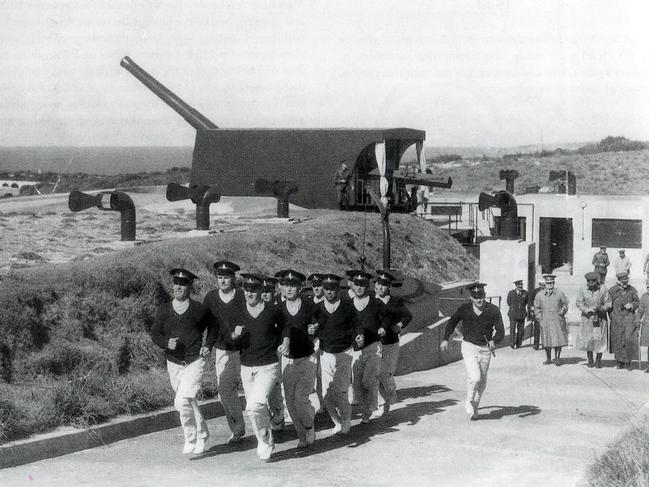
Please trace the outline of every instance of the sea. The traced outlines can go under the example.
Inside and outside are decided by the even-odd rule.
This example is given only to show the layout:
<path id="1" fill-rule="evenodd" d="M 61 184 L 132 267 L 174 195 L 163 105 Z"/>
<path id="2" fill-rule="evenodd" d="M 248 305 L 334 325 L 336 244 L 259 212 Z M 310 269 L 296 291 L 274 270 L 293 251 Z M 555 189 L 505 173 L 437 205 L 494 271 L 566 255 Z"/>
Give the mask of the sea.
<path id="1" fill-rule="evenodd" d="M 9 172 L 21 170 L 61 173 L 83 173 L 101 175 L 109 175 L 129 173 L 164 171 L 174 167 L 191 167 L 193 147 L 146 147 L 142 146 L 134 147 L 0 147 L 0 172 Z"/>

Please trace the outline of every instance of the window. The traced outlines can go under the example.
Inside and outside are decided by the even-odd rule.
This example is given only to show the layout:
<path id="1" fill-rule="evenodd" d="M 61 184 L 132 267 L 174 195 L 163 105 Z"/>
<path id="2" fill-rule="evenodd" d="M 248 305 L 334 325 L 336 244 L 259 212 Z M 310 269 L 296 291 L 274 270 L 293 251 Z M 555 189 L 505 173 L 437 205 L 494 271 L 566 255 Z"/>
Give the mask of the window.
<path id="1" fill-rule="evenodd" d="M 603 246 L 615 248 L 642 248 L 642 220 L 601 219 L 592 219 L 592 247 L 598 247 Z"/>

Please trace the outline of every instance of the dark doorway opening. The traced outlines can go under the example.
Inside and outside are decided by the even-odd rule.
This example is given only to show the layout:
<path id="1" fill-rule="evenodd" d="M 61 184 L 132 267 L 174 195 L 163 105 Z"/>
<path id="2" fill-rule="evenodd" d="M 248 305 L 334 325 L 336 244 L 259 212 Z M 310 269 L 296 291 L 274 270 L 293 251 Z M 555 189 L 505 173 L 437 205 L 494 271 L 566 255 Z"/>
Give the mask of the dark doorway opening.
<path id="1" fill-rule="evenodd" d="M 567 265 L 572 274 L 573 252 L 573 230 L 572 219 L 568 218 L 544 218 L 543 216 L 540 220 L 539 243 L 539 262 L 543 273 L 550 273 L 556 269 Z"/>

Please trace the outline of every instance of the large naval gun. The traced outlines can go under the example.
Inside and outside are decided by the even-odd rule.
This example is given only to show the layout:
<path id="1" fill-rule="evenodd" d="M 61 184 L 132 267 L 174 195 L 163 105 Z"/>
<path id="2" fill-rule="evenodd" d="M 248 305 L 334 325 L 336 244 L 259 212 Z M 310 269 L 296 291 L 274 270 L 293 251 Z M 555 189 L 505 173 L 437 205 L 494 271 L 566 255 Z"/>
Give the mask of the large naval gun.
<path id="1" fill-rule="evenodd" d="M 406 128 L 348 129 L 229 129 L 221 128 L 177 96 L 128 57 L 121 59 L 121 65 L 187 121 L 196 131 L 189 189 L 173 188 L 170 195 L 176 199 L 188 198 L 199 206 L 205 199 L 201 193 L 211 192 L 231 196 L 252 196 L 262 194 L 273 194 L 278 200 L 278 209 L 287 211 L 289 196 L 292 203 L 307 208 L 340 208 L 334 177 L 341 161 L 347 161 L 349 165 L 348 191 L 349 197 L 344 209 L 357 210 L 376 207 L 370 193 L 378 193 L 379 182 L 376 151 L 377 144 L 385 143 L 386 177 L 388 181 L 388 196 L 391 212 L 409 212 L 415 209 L 417 202 L 412 186 L 421 186 L 449 188 L 453 182 L 421 170 L 407 173 L 401 165 L 401 159 L 408 148 L 415 145 L 418 155 L 422 154 L 425 131 Z"/>

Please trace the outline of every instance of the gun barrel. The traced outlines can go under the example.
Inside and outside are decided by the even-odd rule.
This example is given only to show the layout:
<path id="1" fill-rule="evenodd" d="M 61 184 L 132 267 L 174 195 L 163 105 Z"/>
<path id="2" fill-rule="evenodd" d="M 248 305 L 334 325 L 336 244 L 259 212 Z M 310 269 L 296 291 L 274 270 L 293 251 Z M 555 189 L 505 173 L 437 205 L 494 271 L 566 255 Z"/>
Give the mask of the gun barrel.
<path id="1" fill-rule="evenodd" d="M 197 130 L 206 129 L 218 129 L 218 126 L 211 121 L 206 117 L 188 104 L 152 76 L 133 61 L 130 57 L 127 56 L 121 59 L 120 65 L 129 72 L 163 101 L 186 120 L 189 124 Z"/>

